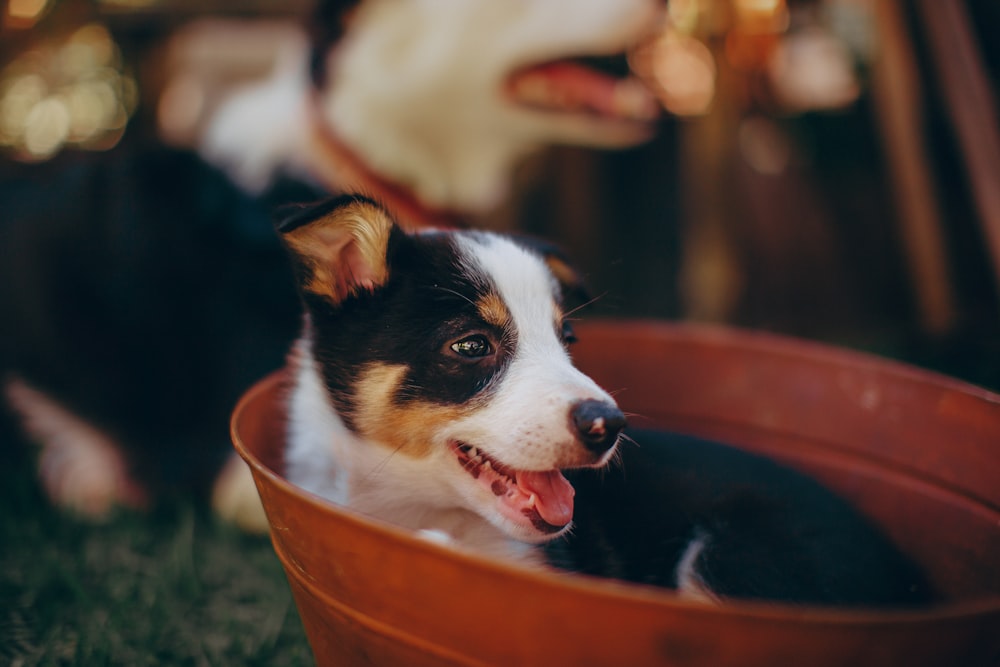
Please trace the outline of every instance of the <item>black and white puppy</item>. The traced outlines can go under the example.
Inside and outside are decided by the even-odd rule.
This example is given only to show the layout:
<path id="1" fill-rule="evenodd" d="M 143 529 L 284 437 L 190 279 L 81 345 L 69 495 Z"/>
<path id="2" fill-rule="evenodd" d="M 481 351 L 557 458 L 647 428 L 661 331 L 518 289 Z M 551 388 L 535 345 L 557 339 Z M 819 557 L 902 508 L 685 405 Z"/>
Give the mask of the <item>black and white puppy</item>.
<path id="1" fill-rule="evenodd" d="M 296 385 L 291 399 L 287 473 L 292 481 L 321 496 L 411 528 L 443 531 L 455 539 L 494 555 L 534 557 L 524 545 L 545 541 L 566 531 L 572 519 L 574 490 L 560 470 L 607 463 L 626 420 L 610 396 L 571 364 L 565 345 L 568 333 L 556 280 L 540 255 L 501 236 L 472 232 L 428 232 L 412 235 L 400 231 L 386 211 L 363 197 L 343 197 L 305 211 L 285 222 L 281 231 L 296 263 L 307 314 L 304 335 L 293 351 Z"/>
<path id="2" fill-rule="evenodd" d="M 522 242 L 483 232 L 402 232 L 383 207 L 364 197 L 345 196 L 305 209 L 288 219 L 279 229 L 293 259 L 305 308 L 304 331 L 292 354 L 294 385 L 290 394 L 286 475 L 295 484 L 337 503 L 411 529 L 446 534 L 452 542 L 486 554 L 668 586 L 694 598 L 747 597 L 828 603 L 901 604 L 921 599 L 926 590 L 917 572 L 847 505 L 802 476 L 759 457 L 688 438 L 639 435 L 641 449 L 618 444 L 626 419 L 609 395 L 573 365 L 567 347 L 572 338 L 556 274 L 566 275 L 565 264 Z M 621 450 L 621 465 L 603 469 Z"/>

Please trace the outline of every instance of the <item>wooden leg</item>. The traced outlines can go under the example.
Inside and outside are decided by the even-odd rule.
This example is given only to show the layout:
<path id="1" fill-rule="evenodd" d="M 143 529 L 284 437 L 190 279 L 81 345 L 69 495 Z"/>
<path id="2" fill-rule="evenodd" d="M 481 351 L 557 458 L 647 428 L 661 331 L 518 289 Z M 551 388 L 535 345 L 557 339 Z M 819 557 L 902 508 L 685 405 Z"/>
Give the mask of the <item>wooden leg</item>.
<path id="1" fill-rule="evenodd" d="M 908 36 L 898 0 L 880 0 L 875 2 L 877 26 L 881 50 L 874 73 L 873 94 L 882 136 L 885 146 L 904 245 L 922 326 L 927 333 L 944 335 L 953 329 L 957 317 L 951 271 L 942 234 L 940 208 L 925 148 L 918 75 L 913 46 Z"/>

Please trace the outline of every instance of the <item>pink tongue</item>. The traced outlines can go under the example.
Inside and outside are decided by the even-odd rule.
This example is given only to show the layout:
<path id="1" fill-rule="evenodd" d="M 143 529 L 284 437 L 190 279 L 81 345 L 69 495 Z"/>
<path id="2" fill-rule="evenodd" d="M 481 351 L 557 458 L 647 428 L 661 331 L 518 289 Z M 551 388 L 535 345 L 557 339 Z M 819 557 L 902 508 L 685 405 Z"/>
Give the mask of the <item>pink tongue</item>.
<path id="1" fill-rule="evenodd" d="M 535 506 L 542 519 L 551 525 L 562 526 L 570 522 L 573 515 L 573 500 L 575 493 L 574 488 L 558 470 L 544 471 L 518 471 L 516 482 L 518 486 L 525 494 L 535 494 L 536 498 Z"/>
<path id="2" fill-rule="evenodd" d="M 652 94 L 636 80 L 620 81 L 571 62 L 557 62 L 532 67 L 513 74 L 509 83 L 516 98 L 524 97 L 527 89 L 527 102 L 547 106 L 563 107 L 568 110 L 589 109 L 605 115 L 632 117 L 650 120 L 657 117 L 660 112 L 659 106 Z M 538 87 L 548 92 L 541 94 Z"/>
<path id="3" fill-rule="evenodd" d="M 533 67 L 517 73 L 512 77 L 512 84 L 516 92 L 520 88 L 522 81 L 530 80 L 535 86 L 543 86 L 549 91 L 547 95 L 528 101 L 544 105 L 553 104 L 557 106 L 564 106 L 570 109 L 587 107 L 599 111 L 604 111 L 609 108 L 614 89 L 614 80 L 609 77 L 602 76 L 583 67 L 570 63 L 560 62 Z M 547 100 L 549 95 L 553 96 L 560 101 Z"/>

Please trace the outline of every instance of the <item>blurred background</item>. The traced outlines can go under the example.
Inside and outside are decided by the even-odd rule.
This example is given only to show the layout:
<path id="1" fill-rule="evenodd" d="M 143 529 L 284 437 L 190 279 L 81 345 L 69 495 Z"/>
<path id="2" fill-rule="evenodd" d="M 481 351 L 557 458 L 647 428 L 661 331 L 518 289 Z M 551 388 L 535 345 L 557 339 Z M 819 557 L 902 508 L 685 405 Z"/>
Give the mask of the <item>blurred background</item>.
<path id="1" fill-rule="evenodd" d="M 1000 118 L 996 99 L 1000 69 L 1000 3 L 995 0 L 669 0 L 669 22 L 659 37 L 632 54 L 631 66 L 654 85 L 666 111 L 656 140 L 633 150 L 608 152 L 556 147 L 521 165 L 513 198 L 476 225 L 540 234 L 561 244 L 581 266 L 597 299 L 585 316 L 667 318 L 756 328 L 872 351 L 1000 390 Z M 0 534 L 0 664 L 310 664 L 311 659 L 287 585 L 267 539 L 242 535 L 187 499 L 145 515 L 122 512 L 103 525 L 85 524 L 48 506 L 28 469 L 3 466 Z M 264 76 L 298 34 L 296 27 L 311 7 L 307 0 L 0 0 L 0 185 L 19 165 L 69 163 L 124 144 L 157 141 L 193 148 L 210 113 L 229 93 Z"/>
<path id="2" fill-rule="evenodd" d="M 1000 130 L 996 98 L 1000 4 L 992 0 L 670 0 L 670 22 L 659 39 L 631 57 L 656 86 L 667 113 L 656 140 L 635 150 L 607 153 L 571 148 L 553 149 L 522 165 L 517 191 L 505 207 L 476 224 L 539 233 L 565 246 L 587 275 L 597 299 L 590 314 L 695 320 L 766 329 L 869 350 L 947 372 L 993 388 L 1000 387 Z M 156 137 L 179 146 L 193 145 L 207 116 L 229 92 L 268 73 L 309 8 L 308 0 L 217 2 L 182 0 L 5 0 L 0 45 L 0 149 L 4 163 L 71 159 L 73 154 Z"/>

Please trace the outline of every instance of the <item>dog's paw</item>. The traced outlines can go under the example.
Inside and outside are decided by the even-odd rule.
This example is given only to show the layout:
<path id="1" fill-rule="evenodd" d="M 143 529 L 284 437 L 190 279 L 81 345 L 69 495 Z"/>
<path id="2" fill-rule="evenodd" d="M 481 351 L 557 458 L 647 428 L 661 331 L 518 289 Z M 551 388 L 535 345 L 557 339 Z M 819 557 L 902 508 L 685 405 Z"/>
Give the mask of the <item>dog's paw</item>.
<path id="1" fill-rule="evenodd" d="M 10 406 L 20 419 L 25 433 L 39 445 L 39 481 L 53 504 L 87 519 L 98 521 L 106 519 L 116 505 L 139 510 L 149 503 L 145 491 L 131 479 L 124 455 L 115 441 L 59 404 L 51 398 L 20 380 L 14 378 L 5 385 L 4 392 Z"/>
<path id="2" fill-rule="evenodd" d="M 249 467 L 238 455 L 232 454 L 216 479 L 212 495 L 212 506 L 217 516 L 235 525 L 245 532 L 253 534 L 266 534 L 269 529 L 267 518 Z"/>

